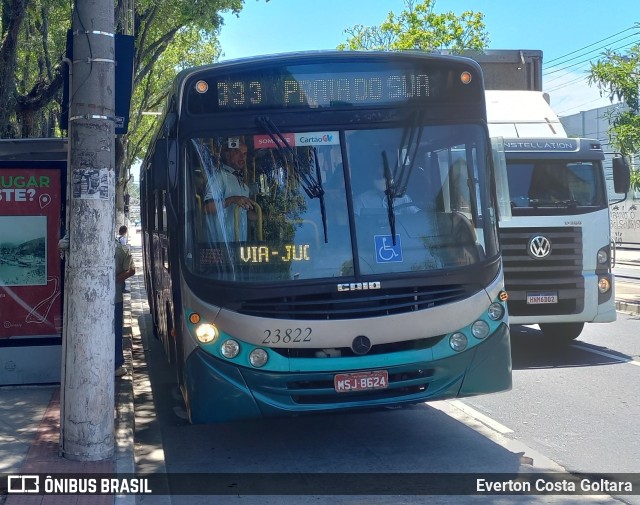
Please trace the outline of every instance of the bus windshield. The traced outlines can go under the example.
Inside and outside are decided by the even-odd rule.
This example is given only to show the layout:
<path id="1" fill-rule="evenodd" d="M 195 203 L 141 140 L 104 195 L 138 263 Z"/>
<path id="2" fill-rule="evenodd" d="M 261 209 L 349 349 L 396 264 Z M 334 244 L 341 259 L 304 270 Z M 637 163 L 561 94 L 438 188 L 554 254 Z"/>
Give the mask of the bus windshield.
<path id="1" fill-rule="evenodd" d="M 417 125 L 395 128 L 292 132 L 265 132 L 190 138 L 184 151 L 186 171 L 184 259 L 189 270 L 195 275 L 216 280 L 267 283 L 312 279 L 363 276 L 373 274 L 429 272 L 475 264 L 498 253 L 495 211 L 485 165 L 488 159 L 485 131 L 478 125 L 422 125 L 416 120 Z"/>
<path id="2" fill-rule="evenodd" d="M 512 210 L 513 216 L 523 212 L 529 212 L 533 209 L 559 209 L 564 212 L 568 209 L 575 209 L 579 207 L 591 207 L 602 208 L 607 205 L 606 190 L 601 175 L 601 163 L 597 161 L 584 161 L 542 160 L 536 161 L 528 161 L 508 162 L 507 169 Z"/>

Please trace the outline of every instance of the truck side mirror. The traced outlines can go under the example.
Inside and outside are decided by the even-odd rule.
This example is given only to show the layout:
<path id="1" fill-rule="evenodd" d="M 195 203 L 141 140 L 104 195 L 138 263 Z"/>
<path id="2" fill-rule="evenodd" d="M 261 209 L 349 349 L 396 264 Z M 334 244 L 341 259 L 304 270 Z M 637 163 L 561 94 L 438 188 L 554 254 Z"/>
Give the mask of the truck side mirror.
<path id="1" fill-rule="evenodd" d="M 612 161 L 612 170 L 614 186 L 614 192 L 627 194 L 630 189 L 630 169 L 628 161 L 625 156 L 615 156 Z"/>

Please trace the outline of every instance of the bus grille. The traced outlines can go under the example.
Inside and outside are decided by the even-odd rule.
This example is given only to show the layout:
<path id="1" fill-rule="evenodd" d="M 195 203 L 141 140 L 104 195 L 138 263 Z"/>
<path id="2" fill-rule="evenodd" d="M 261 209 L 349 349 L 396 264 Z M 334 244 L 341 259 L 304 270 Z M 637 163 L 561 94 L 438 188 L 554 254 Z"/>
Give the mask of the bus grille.
<path id="1" fill-rule="evenodd" d="M 431 286 L 347 292 L 336 292 L 249 300 L 242 303 L 238 311 L 243 314 L 264 317 L 299 320 L 338 319 L 354 319 L 412 312 L 443 305 L 464 299 L 482 288 L 478 285 L 454 285 L 452 286 Z"/>
<path id="2" fill-rule="evenodd" d="M 335 392 L 333 380 L 308 382 L 302 381 L 288 382 L 287 387 L 292 401 L 297 404 L 318 405 L 329 403 L 349 403 L 393 398 L 398 399 L 403 397 L 425 393 L 433 380 L 434 370 L 413 369 L 399 373 L 390 373 L 389 378 L 389 389 L 372 390 L 342 394 Z"/>
<path id="3" fill-rule="evenodd" d="M 580 227 L 536 228 L 504 228 L 500 230 L 506 290 L 509 294 L 508 306 L 510 315 L 522 316 L 569 314 L 580 313 L 584 306 L 584 289 L 582 241 L 582 231 Z M 551 241 L 551 253 L 547 258 L 535 259 L 528 254 L 529 239 L 536 235 L 543 235 Z M 558 294 L 558 304 L 527 305 L 527 292 L 553 292 Z"/>
<path id="4" fill-rule="evenodd" d="M 388 368 L 388 387 L 383 389 L 367 390 L 357 392 L 341 393 L 336 392 L 334 385 L 335 372 L 315 372 L 288 374 L 265 373 L 254 370 L 243 370 L 243 377 L 250 388 L 262 397 L 268 397 L 276 405 L 313 405 L 317 407 L 333 407 L 337 404 L 371 406 L 372 402 L 388 400 L 407 401 L 424 401 L 427 393 L 437 391 L 461 378 L 456 376 L 454 380 L 449 375 L 443 383 L 442 377 L 438 378 L 438 369 L 413 363 L 404 365 Z M 441 376 L 444 370 L 439 370 Z"/>

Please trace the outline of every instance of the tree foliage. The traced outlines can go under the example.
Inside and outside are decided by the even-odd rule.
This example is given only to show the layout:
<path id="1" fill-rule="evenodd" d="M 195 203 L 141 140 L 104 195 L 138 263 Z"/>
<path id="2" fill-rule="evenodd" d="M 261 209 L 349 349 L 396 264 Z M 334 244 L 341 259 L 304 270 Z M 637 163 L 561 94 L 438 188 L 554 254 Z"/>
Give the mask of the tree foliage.
<path id="1" fill-rule="evenodd" d="M 158 118 L 144 113 L 162 110 L 173 77 L 184 67 L 215 62 L 221 53 L 217 38 L 223 22 L 221 12 L 240 13 L 245 0 L 135 0 L 114 0 L 116 33 L 135 34 L 134 77 L 132 103 L 130 111 L 129 134 L 118 137 L 116 154 L 117 208 L 122 209 L 123 196 L 128 180 L 128 168 L 133 161 L 142 157 Z M 0 138 L 48 137 L 61 135 L 59 120 L 62 107 L 62 95 L 63 73 L 67 71 L 61 60 L 65 53 L 67 31 L 71 28 L 72 4 L 66 0 L 0 0 L 0 104 Z"/>
<path id="2" fill-rule="evenodd" d="M 54 136 L 60 111 L 61 88 L 64 68 L 59 61 L 64 54 L 66 32 L 70 25 L 71 16 L 68 2 L 61 0 L 0 0 L 0 101 L 3 105 L 0 109 L 0 138 Z"/>
<path id="3" fill-rule="evenodd" d="M 602 59 L 592 64 L 589 76 L 589 82 L 594 83 L 599 87 L 601 94 L 609 97 L 612 102 L 616 99 L 623 101 L 627 104 L 628 110 L 618 110 L 612 117 L 612 126 L 610 131 L 612 143 L 623 153 L 636 153 L 640 151 L 640 103 L 639 99 L 640 73 L 640 44 L 635 44 L 624 54 L 610 50 L 604 53 Z"/>
<path id="4" fill-rule="evenodd" d="M 399 15 L 389 12 L 386 20 L 379 26 L 356 25 L 344 31 L 348 36 L 347 42 L 339 45 L 338 50 L 415 50 L 432 51 L 446 49 L 453 53 L 459 53 L 466 49 L 482 50 L 488 45 L 489 39 L 485 27 L 483 14 L 467 10 L 458 15 L 450 11 L 439 14 L 435 12 L 436 0 L 424 0 L 420 3 L 415 0 L 404 0 L 405 9 Z"/>
<path id="5" fill-rule="evenodd" d="M 640 150 L 640 44 L 635 44 L 624 53 L 611 50 L 607 50 L 599 61 L 592 63 L 588 79 L 591 84 L 595 83 L 600 90 L 601 94 L 608 97 L 612 102 L 616 99 L 625 103 L 628 107 L 612 109 L 607 115 L 610 122 L 609 139 L 614 148 L 627 155 L 639 154 Z M 632 173 L 632 185 L 634 189 L 640 190 L 640 171 L 635 169 Z M 640 28 L 640 24 L 636 24 L 636 28 Z"/>

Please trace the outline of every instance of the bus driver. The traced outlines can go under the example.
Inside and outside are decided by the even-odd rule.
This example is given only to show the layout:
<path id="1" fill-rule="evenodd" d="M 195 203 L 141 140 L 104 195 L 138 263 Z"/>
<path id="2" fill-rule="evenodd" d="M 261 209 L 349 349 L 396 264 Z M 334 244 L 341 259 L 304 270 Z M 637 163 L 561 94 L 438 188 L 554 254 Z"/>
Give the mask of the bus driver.
<path id="1" fill-rule="evenodd" d="M 208 226 L 212 239 L 219 241 L 247 240 L 247 218 L 252 221 L 256 219 L 256 214 L 253 201 L 249 197 L 249 188 L 245 181 L 247 162 L 247 147 L 241 138 L 231 137 L 222 147 L 220 153 L 222 162 L 219 167 L 209 174 L 204 199 L 204 211 L 209 217 Z M 236 236 L 235 210 L 237 206 L 240 210 L 238 220 L 238 236 Z"/>

